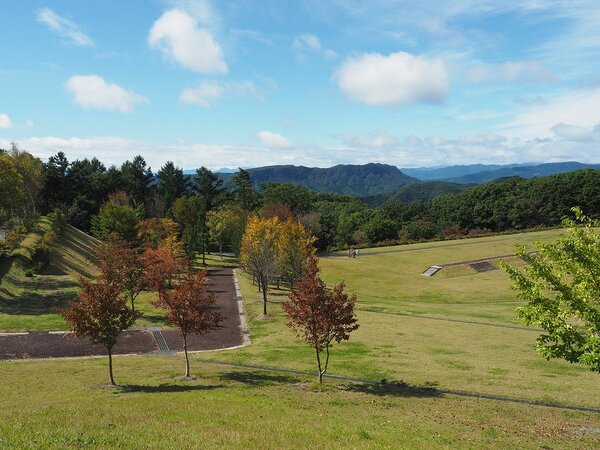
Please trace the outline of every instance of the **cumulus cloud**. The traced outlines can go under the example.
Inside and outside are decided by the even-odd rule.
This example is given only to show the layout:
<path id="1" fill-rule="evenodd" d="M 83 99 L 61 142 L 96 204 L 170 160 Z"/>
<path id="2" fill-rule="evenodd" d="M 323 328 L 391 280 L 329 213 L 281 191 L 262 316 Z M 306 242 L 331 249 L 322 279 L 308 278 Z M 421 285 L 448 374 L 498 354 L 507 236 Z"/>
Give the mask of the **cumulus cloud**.
<path id="1" fill-rule="evenodd" d="M 97 75 L 77 75 L 71 77 L 65 84 L 65 89 L 74 96 L 74 102 L 83 107 L 89 109 L 99 109 L 112 111 L 131 112 L 136 105 L 147 103 L 146 98 L 132 91 L 126 89 L 116 84 L 107 82 L 101 77 Z"/>
<path id="2" fill-rule="evenodd" d="M 36 17 L 37 21 L 45 25 L 53 32 L 62 38 L 63 42 L 69 45 L 80 46 L 93 46 L 94 44 L 91 38 L 84 33 L 77 24 L 65 18 L 60 16 L 55 12 L 49 8 L 44 8 L 37 12 Z"/>
<path id="3" fill-rule="evenodd" d="M 0 129 L 7 129 L 15 127 L 11 119 L 8 115 L 4 113 L 0 113 Z"/>
<path id="4" fill-rule="evenodd" d="M 397 52 L 386 56 L 376 53 L 364 54 L 347 59 L 338 70 L 334 76 L 340 89 L 348 95 L 351 99 L 371 105 L 402 105 L 415 102 L 438 103 L 445 99 L 449 90 L 449 78 L 447 69 L 443 61 L 439 58 L 428 58 L 414 55 L 404 52 Z"/>
<path id="5" fill-rule="evenodd" d="M 587 127 L 574 125 L 560 122 L 552 127 L 551 126 L 551 130 L 555 135 L 568 141 L 581 142 L 591 142 L 594 138 L 594 130 Z"/>
<path id="6" fill-rule="evenodd" d="M 531 60 L 525 61 L 509 61 L 499 64 L 489 64 L 479 63 L 467 69 L 466 74 L 467 80 L 473 83 L 500 82 L 518 84 L 540 84 L 552 82 L 558 80 L 553 72 L 542 66 L 539 62 Z"/>
<path id="7" fill-rule="evenodd" d="M 260 89 L 251 81 L 230 81 L 206 80 L 195 86 L 184 89 L 179 98 L 182 103 L 195 104 L 206 108 L 211 107 L 213 103 L 225 96 L 238 97 L 246 98 L 251 97 L 261 100 L 265 99 Z"/>
<path id="8" fill-rule="evenodd" d="M 267 147 L 273 149 L 288 149 L 294 147 L 293 143 L 282 135 L 278 133 L 276 133 L 269 131 L 260 131 L 257 135 L 258 139 Z"/>
<path id="9" fill-rule="evenodd" d="M 199 73 L 214 74 L 226 74 L 228 70 L 221 47 L 206 28 L 199 27 L 196 19 L 186 12 L 179 9 L 173 9 L 165 12 L 153 25 L 147 39 L 149 46 L 160 51 L 167 57 L 174 60 L 186 68 Z"/>

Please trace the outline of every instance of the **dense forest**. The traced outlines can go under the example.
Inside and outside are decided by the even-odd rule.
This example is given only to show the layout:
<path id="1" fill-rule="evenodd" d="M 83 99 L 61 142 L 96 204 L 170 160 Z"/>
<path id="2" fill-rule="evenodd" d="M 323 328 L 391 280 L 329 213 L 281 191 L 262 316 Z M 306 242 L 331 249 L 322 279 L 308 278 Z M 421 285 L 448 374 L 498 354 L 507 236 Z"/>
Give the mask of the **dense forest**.
<path id="1" fill-rule="evenodd" d="M 589 169 L 529 179 L 515 177 L 483 184 L 458 188 L 452 184 L 412 183 L 372 205 L 354 196 L 312 191 L 299 184 L 270 182 L 257 187 L 251 172 L 240 169 L 227 184 L 204 166 L 188 177 L 170 161 L 154 172 L 139 155 L 117 167 L 107 167 L 96 158 L 71 161 L 61 151 L 44 162 L 15 146 L 9 150 L 0 150 L 0 227 L 8 231 L 8 246 L 41 215 L 60 210 L 69 223 L 100 238 L 115 236 L 130 239 L 144 230 L 162 228 L 175 230 L 190 251 L 209 251 L 220 247 L 237 252 L 247 218 L 253 213 L 264 217 L 295 218 L 316 237 L 317 247 L 322 251 L 348 247 L 449 238 L 559 225 L 562 218 L 570 214 L 570 207 L 579 206 L 588 214 L 595 217 L 600 216 L 600 170 Z M 440 195 L 450 188 L 459 192 Z M 361 184 L 359 178 L 352 183 Z"/>

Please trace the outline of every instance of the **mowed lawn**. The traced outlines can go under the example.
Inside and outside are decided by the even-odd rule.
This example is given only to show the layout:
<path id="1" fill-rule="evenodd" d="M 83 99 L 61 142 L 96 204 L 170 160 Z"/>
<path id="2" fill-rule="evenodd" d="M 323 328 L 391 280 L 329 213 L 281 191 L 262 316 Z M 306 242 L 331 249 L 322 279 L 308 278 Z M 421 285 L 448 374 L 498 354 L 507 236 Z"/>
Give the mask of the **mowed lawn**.
<path id="1" fill-rule="evenodd" d="M 420 273 L 431 265 L 513 253 L 515 241 L 529 245 L 535 240 L 554 240 L 562 231 L 553 230 L 507 237 L 478 239 L 452 242 L 468 245 L 448 246 L 449 242 L 398 247 L 404 252 L 346 258 L 322 258 L 320 262 L 324 279 L 329 285 L 344 279 L 349 292 L 357 292 L 357 313 L 361 327 L 349 340 L 333 348 L 330 371 L 336 374 L 379 380 L 399 381 L 418 386 L 436 386 L 440 388 L 600 408 L 600 375 L 592 373 L 584 367 L 557 360 L 546 361 L 535 352 L 534 343 L 540 331 L 524 327 L 515 319 L 515 309 L 520 303 L 509 287 L 508 277 L 502 270 L 445 278 L 444 269 L 433 277 L 424 277 Z M 214 355 L 220 359 L 314 371 L 314 352 L 298 341 L 285 324 L 285 318 L 278 303 L 286 300 L 286 291 L 271 290 L 270 318 L 261 318 L 261 297 L 248 278 L 242 275 L 240 280 L 250 321 L 253 345 L 242 350 Z M 405 252 L 422 246 L 428 247 L 421 250 Z"/>
<path id="2" fill-rule="evenodd" d="M 193 355 L 191 372 L 198 377 L 190 381 L 181 381 L 182 357 L 115 357 L 115 374 L 122 387 L 107 390 L 99 385 L 107 378 L 105 358 L 1 363 L 3 381 L 0 386 L 0 448 L 28 449 L 107 448 L 263 448 L 268 449 L 291 448 L 452 448 L 592 448 L 597 445 L 598 415 L 455 397 L 433 396 L 423 393 L 374 388 L 358 384 L 328 381 L 325 389 L 319 389 L 305 377 L 253 370 L 230 368 L 200 361 L 201 356 Z"/>
<path id="3" fill-rule="evenodd" d="M 262 318 L 261 296 L 245 274 L 238 272 L 253 343 L 240 349 L 191 355 L 193 381 L 182 381 L 183 357 L 148 356 L 115 358 L 115 378 L 122 386 L 115 390 L 101 388 L 107 378 L 107 358 L 43 361 L 0 362 L 3 382 L 0 386 L 0 448 L 339 448 L 593 448 L 600 445 L 600 414 L 440 394 L 434 388 L 600 408 L 600 375 L 561 361 L 546 361 L 536 354 L 533 347 L 538 331 L 522 328 L 515 319 L 516 295 L 508 290 L 508 279 L 502 271 L 473 274 L 466 270 L 443 271 L 430 279 L 419 274 L 430 265 L 514 253 L 514 243 L 556 239 L 558 231 L 489 238 L 397 247 L 400 252 L 350 258 L 321 258 L 322 275 L 329 285 L 344 279 L 350 292 L 357 292 L 360 329 L 346 342 L 333 346 L 329 373 L 387 382 L 371 385 L 327 379 L 323 390 L 316 385 L 315 355 L 286 327 L 280 304 L 288 298 L 286 290 L 271 290 L 268 318 Z M 314 377 L 217 365 L 216 361 L 268 366 L 312 372 Z M 404 382 L 399 390 L 393 382 Z"/>

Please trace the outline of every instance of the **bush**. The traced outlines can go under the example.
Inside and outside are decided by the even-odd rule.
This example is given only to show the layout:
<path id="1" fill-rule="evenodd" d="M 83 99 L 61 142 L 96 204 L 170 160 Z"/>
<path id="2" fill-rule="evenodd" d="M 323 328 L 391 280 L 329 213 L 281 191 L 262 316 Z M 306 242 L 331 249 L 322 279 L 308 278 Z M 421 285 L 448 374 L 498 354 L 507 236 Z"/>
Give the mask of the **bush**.
<path id="1" fill-rule="evenodd" d="M 33 269 L 29 268 L 27 269 L 26 269 L 24 273 L 26 277 L 32 277 L 34 276 L 34 272 Z"/>

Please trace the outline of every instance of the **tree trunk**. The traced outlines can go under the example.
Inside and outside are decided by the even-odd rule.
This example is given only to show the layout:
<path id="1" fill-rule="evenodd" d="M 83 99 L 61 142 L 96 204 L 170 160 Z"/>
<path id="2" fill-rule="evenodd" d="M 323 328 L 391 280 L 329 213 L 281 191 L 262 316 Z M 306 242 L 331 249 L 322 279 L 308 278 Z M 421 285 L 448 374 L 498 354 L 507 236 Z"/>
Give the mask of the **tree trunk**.
<path id="1" fill-rule="evenodd" d="M 220 260 L 223 261 L 222 248 L 222 243 L 220 243 L 219 246 L 219 250 Z"/>
<path id="2" fill-rule="evenodd" d="M 263 313 L 265 317 L 267 314 L 267 285 L 266 287 L 263 283 L 262 289 L 263 299 Z"/>
<path id="3" fill-rule="evenodd" d="M 320 354 L 319 350 L 315 347 L 317 360 L 318 368 L 318 379 L 320 384 L 322 384 L 323 380 L 323 372 L 321 366 L 321 361 Z"/>
<path id="4" fill-rule="evenodd" d="M 110 384 L 114 386 L 116 385 L 113 375 L 112 358 L 112 347 L 107 347 L 109 360 L 109 370 Z"/>
<path id="5" fill-rule="evenodd" d="M 183 333 L 183 343 L 185 359 L 185 377 L 190 377 L 190 369 L 189 358 L 187 348 L 187 335 Z"/>

